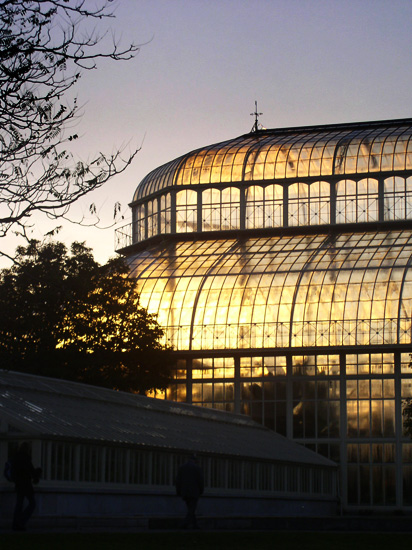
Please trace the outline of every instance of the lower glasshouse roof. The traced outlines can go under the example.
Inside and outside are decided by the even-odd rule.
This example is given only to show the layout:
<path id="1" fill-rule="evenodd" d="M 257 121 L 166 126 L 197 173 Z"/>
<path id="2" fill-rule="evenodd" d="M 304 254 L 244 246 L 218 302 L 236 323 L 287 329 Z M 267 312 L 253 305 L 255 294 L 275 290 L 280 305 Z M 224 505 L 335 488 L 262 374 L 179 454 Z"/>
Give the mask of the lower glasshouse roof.
<path id="1" fill-rule="evenodd" d="M 118 444 L 167 450 L 243 457 L 290 463 L 299 463 L 327 467 L 335 467 L 333 462 L 253 422 L 249 417 L 177 403 L 60 380 L 2 370 L 0 374 L 0 425 L 9 427 L 7 435 L 23 436 L 36 438 L 85 441 Z"/>

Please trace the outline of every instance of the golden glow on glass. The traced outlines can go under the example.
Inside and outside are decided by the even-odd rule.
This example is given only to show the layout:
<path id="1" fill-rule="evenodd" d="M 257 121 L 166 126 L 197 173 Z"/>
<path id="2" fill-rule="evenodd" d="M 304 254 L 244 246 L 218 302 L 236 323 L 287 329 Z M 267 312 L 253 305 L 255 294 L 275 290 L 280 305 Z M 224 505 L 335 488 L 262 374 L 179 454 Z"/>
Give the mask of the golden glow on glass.
<path id="1" fill-rule="evenodd" d="M 338 182 L 336 191 L 337 197 L 337 204 L 336 219 L 337 223 L 349 223 L 377 221 L 379 212 L 378 203 L 378 181 L 370 178 L 361 180 L 357 182 L 350 180 L 343 180 Z"/>
<path id="2" fill-rule="evenodd" d="M 288 186 L 288 209 L 289 217 L 288 221 L 290 226 L 316 225 L 330 223 L 330 184 L 326 182 L 315 182 L 310 185 L 301 182 Z"/>
<path id="3" fill-rule="evenodd" d="M 393 356 L 389 354 L 364 354 L 347 356 L 347 374 L 352 374 L 353 376 L 374 374 L 377 378 L 364 377 L 347 380 L 346 387 L 347 409 L 347 436 L 352 437 L 393 437 L 395 433 L 395 394 L 394 379 L 381 378 L 382 374 L 394 373 Z"/>
<path id="4" fill-rule="evenodd" d="M 154 252 L 150 262 L 138 256 L 130 259 L 132 275 L 136 277 L 142 305 L 157 316 L 158 322 L 166 331 L 166 341 L 179 349 L 237 349 L 288 346 L 327 346 L 411 343 L 412 274 L 408 264 L 412 251 L 412 231 L 403 232 L 352 234 L 342 235 L 330 240 L 323 235 L 261 238 L 244 241 L 229 240 L 171 243 Z"/>

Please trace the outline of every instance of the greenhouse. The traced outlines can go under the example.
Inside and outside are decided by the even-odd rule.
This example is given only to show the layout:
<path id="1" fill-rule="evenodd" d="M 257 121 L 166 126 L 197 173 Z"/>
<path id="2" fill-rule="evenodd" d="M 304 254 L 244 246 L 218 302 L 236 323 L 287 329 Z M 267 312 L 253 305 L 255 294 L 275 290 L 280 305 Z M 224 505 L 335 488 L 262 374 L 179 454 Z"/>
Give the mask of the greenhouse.
<path id="1" fill-rule="evenodd" d="M 37 504 L 34 521 L 47 520 L 49 526 L 58 519 L 83 518 L 107 519 L 105 525 L 111 525 L 114 518 L 130 518 L 132 527 L 138 525 L 139 519 L 185 516 L 184 502 L 176 495 L 175 480 L 179 466 L 195 453 L 203 471 L 205 490 L 199 504 L 199 513 L 202 517 L 335 515 L 339 510 L 339 489 L 336 464 L 296 444 L 243 416 L 182 404 L 56 379 L 0 370 L 0 461 L 2 465 L 12 456 L 20 443 L 26 442 L 30 447 L 33 464 L 42 468 L 41 480 L 35 489 Z M 0 481 L 0 529 L 10 525 L 15 500 L 14 485 L 2 477 Z"/>
<path id="2" fill-rule="evenodd" d="M 412 119 L 396 120 L 254 131 L 248 134 L 190 152 L 149 173 L 137 187 L 131 203 L 133 222 L 116 231 L 116 250 L 126 256 L 140 293 L 142 305 L 155 315 L 165 331 L 165 342 L 174 348 L 176 367 L 167 399 L 249 415 L 258 422 L 340 464 L 342 501 L 347 510 L 406 510 L 412 508 L 412 441 L 404 426 L 403 408 L 412 394 L 412 269 Z"/>

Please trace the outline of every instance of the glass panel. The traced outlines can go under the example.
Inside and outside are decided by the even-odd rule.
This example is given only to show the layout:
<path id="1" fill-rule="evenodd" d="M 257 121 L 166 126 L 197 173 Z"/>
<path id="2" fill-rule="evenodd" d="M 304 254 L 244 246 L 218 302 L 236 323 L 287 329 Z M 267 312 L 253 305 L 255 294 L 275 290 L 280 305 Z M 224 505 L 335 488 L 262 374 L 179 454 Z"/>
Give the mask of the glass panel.
<path id="1" fill-rule="evenodd" d="M 262 187 L 252 186 L 247 189 L 245 193 L 246 205 L 246 209 L 245 224 L 247 229 L 252 229 L 262 227 L 264 227 L 265 212 L 264 201 L 264 191 Z"/>
<path id="2" fill-rule="evenodd" d="M 156 199 L 147 203 L 147 223 L 148 227 L 147 236 L 149 239 L 150 237 L 158 234 L 158 200 Z"/>
<path id="3" fill-rule="evenodd" d="M 365 179 L 358 182 L 347 180 L 338 181 L 336 189 L 337 196 L 336 201 L 337 205 L 336 218 L 337 223 L 350 223 L 372 221 L 377 221 L 379 212 L 378 205 L 378 184 L 377 180 L 371 179 Z"/>
<path id="4" fill-rule="evenodd" d="M 197 192 L 190 190 L 181 190 L 176 195 L 176 231 L 181 233 L 197 231 Z"/>
<path id="5" fill-rule="evenodd" d="M 310 202 L 309 207 L 309 221 L 310 225 L 325 224 L 330 224 L 330 187 L 329 183 L 323 182 L 315 182 L 310 185 L 309 190 L 309 197 Z"/>
<path id="6" fill-rule="evenodd" d="M 236 229 L 240 227 L 240 193 L 238 189 L 231 187 L 220 191 L 216 189 L 208 189 L 202 192 L 202 223 L 204 231 L 223 230 Z"/>
<path id="7" fill-rule="evenodd" d="M 394 177 L 388 178 L 384 181 L 384 220 L 392 220 L 409 219 L 412 217 L 411 198 L 411 194 L 412 188 L 409 181 L 398 176 Z"/>
<path id="8" fill-rule="evenodd" d="M 160 230 L 161 234 L 170 233 L 171 231 L 171 197 L 170 193 L 161 196 L 160 201 Z"/>
<path id="9" fill-rule="evenodd" d="M 335 365 L 339 363 L 339 356 L 293 356 L 292 361 L 293 375 L 294 379 L 293 386 L 293 414 L 294 418 L 293 431 L 294 437 L 320 437 L 338 437 L 340 432 L 340 381 L 336 379 L 327 379 L 326 377 L 333 376 L 339 373 L 339 366 L 336 370 Z"/>
<path id="10" fill-rule="evenodd" d="M 289 186 L 288 190 L 289 194 L 288 207 L 288 223 L 290 226 L 309 225 L 309 186 L 304 183 L 297 183 Z"/>

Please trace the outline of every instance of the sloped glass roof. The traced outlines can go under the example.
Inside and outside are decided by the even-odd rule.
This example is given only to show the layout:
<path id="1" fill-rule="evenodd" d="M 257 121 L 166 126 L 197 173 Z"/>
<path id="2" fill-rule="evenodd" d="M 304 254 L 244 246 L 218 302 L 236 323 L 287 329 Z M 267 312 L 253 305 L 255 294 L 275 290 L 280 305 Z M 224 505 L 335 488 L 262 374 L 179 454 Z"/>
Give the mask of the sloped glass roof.
<path id="1" fill-rule="evenodd" d="M 168 342 L 181 350 L 239 349 L 412 343 L 412 271 L 410 267 L 412 256 L 412 229 L 401 231 L 373 231 L 357 233 L 276 236 L 239 239 L 201 240 L 162 243 L 151 247 L 150 252 L 138 252 L 128 257 L 132 276 L 136 277 L 142 305 L 156 315 L 161 326 L 165 329 Z"/>
<path id="2" fill-rule="evenodd" d="M 207 184 L 222 184 L 230 182 L 282 180 L 324 176 L 408 170 L 412 169 L 412 118 L 390 121 L 268 130 L 255 132 L 193 151 L 154 170 L 143 179 L 137 188 L 133 198 L 136 201 L 173 186 Z"/>
<path id="3" fill-rule="evenodd" d="M 204 453 L 265 459 L 265 460 L 333 466 L 332 462 L 255 423 L 248 417 L 179 403 L 171 402 L 60 380 L 0 370 L 0 417 L 29 436 L 46 438 L 51 437 L 66 440 L 107 442 Z"/>

